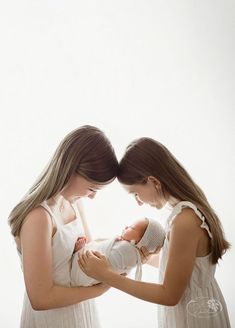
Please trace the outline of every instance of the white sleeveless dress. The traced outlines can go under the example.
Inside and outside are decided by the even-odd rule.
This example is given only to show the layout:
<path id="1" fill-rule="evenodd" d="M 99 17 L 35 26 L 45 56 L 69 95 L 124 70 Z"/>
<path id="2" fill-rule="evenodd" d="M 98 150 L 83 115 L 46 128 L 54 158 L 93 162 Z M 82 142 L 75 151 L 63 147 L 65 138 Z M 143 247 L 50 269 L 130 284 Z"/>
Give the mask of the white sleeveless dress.
<path id="1" fill-rule="evenodd" d="M 99 320 L 94 301 L 94 299 L 87 300 L 75 305 L 65 307 L 56 309 L 41 311 L 37 311 L 33 310 L 28 298 L 27 293 L 25 293 L 23 307 L 21 317 L 21 328 L 100 328 Z M 76 204 L 72 205 L 76 214 L 76 219 L 68 224 L 62 224 L 59 219 L 52 211 L 45 201 L 40 205 L 45 208 L 57 226 L 57 230 L 52 239 L 53 265 L 53 277 L 56 284 L 70 287 L 70 279 L 71 259 L 77 238 L 85 235 L 79 213 Z"/>
<path id="2" fill-rule="evenodd" d="M 194 266 L 192 274 L 188 285 L 179 303 L 175 306 L 166 306 L 158 305 L 158 328 L 229 328 L 230 324 L 226 306 L 223 296 L 214 276 L 216 267 L 209 261 L 210 255 L 202 257 L 197 257 Z M 166 233 L 170 232 L 171 223 L 175 216 L 181 212 L 183 208 L 187 207 L 193 209 L 196 214 L 202 221 L 201 228 L 206 229 L 211 239 L 212 237 L 211 233 L 203 215 L 196 207 L 195 205 L 187 201 L 180 201 L 173 209 L 167 221 Z M 159 282 L 162 283 L 164 278 L 167 262 L 169 247 L 169 243 L 168 238 L 166 238 L 162 249 L 160 266 L 159 269 Z"/>

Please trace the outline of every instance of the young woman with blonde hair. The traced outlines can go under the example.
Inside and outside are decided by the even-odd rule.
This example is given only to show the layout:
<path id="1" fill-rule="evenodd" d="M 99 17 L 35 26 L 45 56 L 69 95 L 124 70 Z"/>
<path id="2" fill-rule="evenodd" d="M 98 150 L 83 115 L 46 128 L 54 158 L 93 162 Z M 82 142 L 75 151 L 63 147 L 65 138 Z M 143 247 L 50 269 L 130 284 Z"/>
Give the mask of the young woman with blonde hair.
<path id="1" fill-rule="evenodd" d="M 136 281 L 114 273 L 105 257 L 101 254 L 88 252 L 80 257 L 79 264 L 85 273 L 116 288 L 143 300 L 159 304 L 158 321 L 158 328 L 229 328 L 230 324 L 225 302 L 214 276 L 216 265 L 230 245 L 226 240 L 218 217 L 210 205 L 200 187 L 195 183 L 187 172 L 167 148 L 160 143 L 150 138 L 141 138 L 132 142 L 128 147 L 120 163 L 118 177 L 119 181 L 127 192 L 133 194 L 139 205 L 146 203 L 160 210 L 167 203 L 173 208 L 167 221 L 165 241 L 161 253 L 158 284 Z"/>
<path id="2" fill-rule="evenodd" d="M 61 142 L 47 167 L 18 205 L 14 207 L 9 217 L 9 222 L 17 247 L 21 259 L 26 289 L 21 319 L 21 328 L 96 328 L 100 327 L 93 298 L 102 295 L 108 288 L 105 284 L 100 284 L 90 287 L 70 287 L 70 273 L 71 259 L 77 239 L 84 235 L 89 238 L 89 231 L 81 205 L 81 197 L 94 198 L 97 191 L 112 181 L 116 177 L 118 165 L 114 151 L 109 141 L 101 130 L 95 127 L 86 125 L 71 132 Z"/>

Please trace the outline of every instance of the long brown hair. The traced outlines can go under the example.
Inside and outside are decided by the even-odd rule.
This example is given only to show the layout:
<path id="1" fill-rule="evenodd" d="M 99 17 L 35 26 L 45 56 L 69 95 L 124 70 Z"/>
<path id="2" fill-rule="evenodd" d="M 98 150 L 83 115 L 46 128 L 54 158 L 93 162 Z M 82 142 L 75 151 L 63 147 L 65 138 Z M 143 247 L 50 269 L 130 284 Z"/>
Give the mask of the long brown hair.
<path id="1" fill-rule="evenodd" d="M 159 180 L 161 184 L 163 193 L 168 194 L 182 201 L 189 201 L 193 203 L 204 216 L 212 234 L 212 252 L 211 257 L 212 263 L 217 263 L 218 261 L 230 246 L 229 242 L 225 239 L 221 224 L 219 219 L 207 200 L 205 195 L 201 189 L 193 180 L 188 173 L 179 162 L 164 145 L 153 139 L 144 137 L 133 141 L 127 148 L 125 153 L 119 164 L 118 179 L 121 183 L 128 185 L 139 184 L 145 184 L 147 176 L 153 176 Z"/>
<path id="2" fill-rule="evenodd" d="M 9 222 L 13 236 L 18 236 L 25 218 L 30 211 L 38 206 L 42 202 L 58 194 L 66 185 L 74 173 L 78 173 L 88 180 L 96 183 L 103 184 L 108 182 L 117 176 L 118 162 L 113 147 L 103 132 L 95 127 L 86 125 L 76 129 L 68 134 L 59 145 L 48 165 L 20 202 L 14 207 L 9 216 Z"/>

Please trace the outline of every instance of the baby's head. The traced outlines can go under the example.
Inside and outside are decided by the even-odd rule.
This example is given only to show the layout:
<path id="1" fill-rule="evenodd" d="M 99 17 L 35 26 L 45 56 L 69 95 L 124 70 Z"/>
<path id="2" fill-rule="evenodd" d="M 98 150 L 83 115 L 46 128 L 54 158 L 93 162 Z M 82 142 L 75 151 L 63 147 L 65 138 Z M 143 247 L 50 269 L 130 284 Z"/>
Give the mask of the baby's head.
<path id="1" fill-rule="evenodd" d="M 148 225 L 148 220 L 144 218 L 136 221 L 131 225 L 130 226 L 126 226 L 122 233 L 122 239 L 128 241 L 134 241 L 135 244 L 137 244 L 141 239 Z"/>
<path id="2" fill-rule="evenodd" d="M 162 246 L 165 238 L 165 232 L 161 225 L 152 219 L 144 218 L 134 222 L 132 225 L 125 227 L 125 228 L 122 234 L 122 239 L 133 243 L 137 246 L 136 247 L 140 248 L 144 245 L 148 250 L 149 252 L 153 252 L 155 251 L 157 247 Z"/>

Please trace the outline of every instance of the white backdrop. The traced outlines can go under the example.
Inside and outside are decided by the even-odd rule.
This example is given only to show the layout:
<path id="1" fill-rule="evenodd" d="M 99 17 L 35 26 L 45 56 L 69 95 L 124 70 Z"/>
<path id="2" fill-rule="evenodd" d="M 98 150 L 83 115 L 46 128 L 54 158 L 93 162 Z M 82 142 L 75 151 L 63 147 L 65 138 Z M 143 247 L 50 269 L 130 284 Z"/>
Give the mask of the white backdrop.
<path id="1" fill-rule="evenodd" d="M 27 190 L 46 164 L 61 139 L 71 130 L 83 124 L 91 124 L 103 129 L 115 147 L 118 158 L 122 155 L 126 145 L 135 137 L 150 136 L 164 143 L 184 165 L 195 180 L 204 190 L 221 219 L 227 237 L 234 245 L 234 169 L 235 163 L 234 148 L 234 72 L 235 4 L 233 0 L 173 1 L 134 0 L 66 1 L 61 0 L 35 1 L 22 1 L 10 0 L 1 3 L 0 14 L 1 39 L 0 68 L 1 95 L 0 99 L 1 113 L 0 127 L 1 153 L 1 191 L 0 249 L 1 271 L 0 327 L 7 328 L 18 327 L 24 288 L 23 279 L 14 244 L 6 222 L 9 211 Z M 164 210 L 158 212 L 145 206 L 139 207 L 116 181 L 98 194 L 95 200 L 85 200 L 88 218 L 94 237 L 109 237 L 118 232 L 128 222 L 143 215 L 154 217 L 163 223 L 168 213 Z M 156 305 L 137 300 L 121 292 L 111 290 L 97 300 L 103 328 L 131 328 L 156 327 Z M 224 257 L 217 269 L 216 276 L 226 299 L 231 319 L 231 325 L 235 327 L 234 300 L 235 289 L 233 280 L 235 255 L 233 247 Z M 157 281 L 158 270 L 145 265 L 144 280 Z"/>

